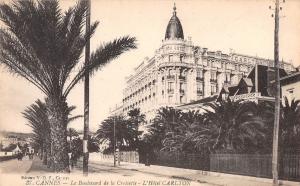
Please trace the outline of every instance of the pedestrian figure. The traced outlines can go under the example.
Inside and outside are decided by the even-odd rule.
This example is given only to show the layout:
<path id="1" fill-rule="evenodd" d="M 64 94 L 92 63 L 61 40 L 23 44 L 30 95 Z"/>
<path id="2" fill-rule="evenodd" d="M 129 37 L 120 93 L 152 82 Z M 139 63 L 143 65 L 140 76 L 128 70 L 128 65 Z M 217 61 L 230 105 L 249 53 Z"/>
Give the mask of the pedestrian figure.
<path id="1" fill-rule="evenodd" d="M 146 156 L 145 166 L 150 166 L 149 153 L 147 151 Z"/>
<path id="2" fill-rule="evenodd" d="M 23 154 L 19 152 L 17 156 L 18 160 L 21 161 L 23 157 Z"/>

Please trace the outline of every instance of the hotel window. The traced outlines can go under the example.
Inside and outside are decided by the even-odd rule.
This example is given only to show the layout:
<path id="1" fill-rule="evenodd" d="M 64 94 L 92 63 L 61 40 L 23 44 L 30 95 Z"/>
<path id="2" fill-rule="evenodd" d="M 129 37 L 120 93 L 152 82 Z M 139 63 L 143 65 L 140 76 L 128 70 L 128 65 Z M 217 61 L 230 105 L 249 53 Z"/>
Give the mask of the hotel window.
<path id="1" fill-rule="evenodd" d="M 172 103 L 173 101 L 173 96 L 168 96 L 168 103 Z"/>
<path id="2" fill-rule="evenodd" d="M 212 80 L 216 80 L 217 79 L 217 75 L 216 72 L 212 71 L 211 74 L 211 78 Z"/>
<path id="3" fill-rule="evenodd" d="M 201 69 L 197 69 L 197 77 L 202 78 L 203 78 L 203 71 Z"/>
<path id="4" fill-rule="evenodd" d="M 203 91 L 203 87 L 202 83 L 198 82 L 197 83 L 197 92 L 200 93 Z"/>
<path id="5" fill-rule="evenodd" d="M 173 91 L 174 89 L 174 83 L 172 82 L 168 82 L 168 90 Z"/>
<path id="6" fill-rule="evenodd" d="M 180 57 L 180 62 L 183 62 L 183 54 L 181 54 Z"/>
<path id="7" fill-rule="evenodd" d="M 227 96 L 226 92 L 225 94 L 224 92 L 222 95 L 222 100 L 226 100 Z"/>
<path id="8" fill-rule="evenodd" d="M 173 55 L 169 55 L 169 62 L 173 62 L 174 60 L 174 56 Z"/>
<path id="9" fill-rule="evenodd" d="M 183 103 L 183 96 L 180 96 L 180 103 Z"/>
<path id="10" fill-rule="evenodd" d="M 230 77 L 230 73 L 227 73 L 226 76 L 226 80 L 224 81 L 229 82 L 231 78 Z"/>
<path id="11" fill-rule="evenodd" d="M 217 89 L 216 85 L 211 85 L 211 93 L 213 94 L 217 93 Z"/>

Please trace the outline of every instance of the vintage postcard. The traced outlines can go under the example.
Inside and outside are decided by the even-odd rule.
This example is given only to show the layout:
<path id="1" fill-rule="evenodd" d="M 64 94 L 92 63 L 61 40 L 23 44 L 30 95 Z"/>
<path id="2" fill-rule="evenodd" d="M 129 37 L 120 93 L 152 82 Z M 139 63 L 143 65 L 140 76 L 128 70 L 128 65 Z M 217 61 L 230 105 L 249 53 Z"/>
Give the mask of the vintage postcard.
<path id="1" fill-rule="evenodd" d="M 300 11 L 300 1 L 295 0 L 106 0 L 0 0 L 0 186 L 27 186 L 52 185 L 151 186 L 155 185 L 174 186 L 187 186 L 194 185 L 207 186 L 300 185 Z"/>

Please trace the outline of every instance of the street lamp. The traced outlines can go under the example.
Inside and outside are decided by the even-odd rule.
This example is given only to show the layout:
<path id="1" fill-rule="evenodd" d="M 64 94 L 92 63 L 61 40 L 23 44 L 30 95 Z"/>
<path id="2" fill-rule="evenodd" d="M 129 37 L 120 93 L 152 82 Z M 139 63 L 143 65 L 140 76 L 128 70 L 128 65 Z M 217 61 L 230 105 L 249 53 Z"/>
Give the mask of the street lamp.
<path id="1" fill-rule="evenodd" d="M 117 145 L 118 159 L 118 165 L 120 165 L 121 152 L 120 149 L 121 142 L 119 141 L 118 140 Z"/>
<path id="2" fill-rule="evenodd" d="M 114 153 L 113 151 L 114 161 L 114 167 L 116 167 L 116 123 L 115 119 L 116 121 L 116 116 L 114 116 L 114 121 L 113 125 L 114 123 L 113 133 L 114 137 L 113 138 L 113 145 Z"/>

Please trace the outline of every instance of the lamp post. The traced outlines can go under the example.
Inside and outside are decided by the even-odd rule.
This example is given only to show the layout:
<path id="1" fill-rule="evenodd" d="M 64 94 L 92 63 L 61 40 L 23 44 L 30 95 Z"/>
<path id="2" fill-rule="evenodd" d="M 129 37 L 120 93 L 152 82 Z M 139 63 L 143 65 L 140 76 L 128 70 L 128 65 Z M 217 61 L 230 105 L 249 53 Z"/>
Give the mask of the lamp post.
<path id="1" fill-rule="evenodd" d="M 115 119 L 116 121 L 116 116 L 114 116 L 114 120 L 113 133 L 113 145 L 114 153 L 113 151 L 114 161 L 114 167 L 116 167 L 116 123 Z"/>
<path id="2" fill-rule="evenodd" d="M 121 153 L 120 148 L 121 142 L 119 141 L 118 140 L 117 145 L 118 159 L 118 165 L 120 165 Z"/>

